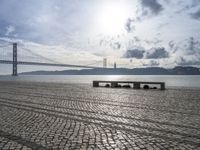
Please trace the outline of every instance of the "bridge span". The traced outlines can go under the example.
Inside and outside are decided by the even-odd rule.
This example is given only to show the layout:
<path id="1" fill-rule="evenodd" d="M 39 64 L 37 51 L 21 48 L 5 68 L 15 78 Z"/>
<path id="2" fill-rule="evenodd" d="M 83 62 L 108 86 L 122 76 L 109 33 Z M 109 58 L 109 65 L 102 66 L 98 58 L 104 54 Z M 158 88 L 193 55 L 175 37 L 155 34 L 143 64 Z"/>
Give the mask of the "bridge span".
<path id="1" fill-rule="evenodd" d="M 70 64 L 54 63 L 49 63 L 39 62 L 19 61 L 17 59 L 17 43 L 13 43 L 13 58 L 12 62 L 11 60 L 1 60 L 0 58 L 0 64 L 11 64 L 13 65 L 13 69 L 12 74 L 13 76 L 17 76 L 18 75 L 17 70 L 17 65 L 28 65 L 43 66 L 50 66 L 65 67 L 80 68 L 89 68 L 94 69 L 101 68 L 105 68 L 106 66 L 105 62 L 103 63 L 103 67 L 94 66 L 88 65 L 76 65 Z"/>
<path id="2" fill-rule="evenodd" d="M 46 63 L 32 62 L 18 61 L 17 60 L 17 64 L 20 65 L 29 65 L 44 66 L 50 66 L 65 67 L 69 67 L 84 68 L 89 68 L 93 69 L 98 68 L 103 68 L 101 67 L 89 66 L 85 65 L 87 66 L 81 65 L 76 65 L 64 64 L 60 64 Z M 4 60 L 0 60 L 0 64 L 13 64 L 13 61 Z"/>

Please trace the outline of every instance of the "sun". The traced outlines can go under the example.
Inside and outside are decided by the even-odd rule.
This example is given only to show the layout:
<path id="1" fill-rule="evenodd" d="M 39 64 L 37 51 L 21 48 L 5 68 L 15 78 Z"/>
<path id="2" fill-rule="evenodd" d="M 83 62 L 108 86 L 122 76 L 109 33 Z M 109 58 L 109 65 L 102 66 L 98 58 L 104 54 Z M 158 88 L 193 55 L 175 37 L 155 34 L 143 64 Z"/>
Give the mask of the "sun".
<path id="1" fill-rule="evenodd" d="M 128 3 L 125 3 L 125 1 L 114 1 L 116 2 L 111 1 L 113 2 L 108 2 L 101 6 L 98 11 L 96 16 L 96 30 L 101 33 L 108 34 L 106 35 L 120 34 L 124 32 L 125 30 L 125 25 L 127 20 L 131 15 L 132 12 Z"/>

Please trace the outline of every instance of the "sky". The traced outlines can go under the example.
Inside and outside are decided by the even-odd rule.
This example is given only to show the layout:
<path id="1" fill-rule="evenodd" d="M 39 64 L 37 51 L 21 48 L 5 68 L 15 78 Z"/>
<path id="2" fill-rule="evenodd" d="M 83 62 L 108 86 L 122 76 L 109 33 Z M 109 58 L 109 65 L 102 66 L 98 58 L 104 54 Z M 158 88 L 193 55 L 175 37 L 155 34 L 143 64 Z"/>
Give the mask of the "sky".
<path id="1" fill-rule="evenodd" d="M 118 67 L 134 68 L 137 67 L 161 67 L 170 68 L 178 65 L 185 66 L 200 66 L 200 0 L 108 0 L 19 0 L 0 0 L 0 58 L 3 53 L 8 57 L 11 57 L 11 51 L 13 47 L 1 48 L 6 42 L 17 42 L 19 51 L 19 60 L 39 61 L 37 60 L 45 61 L 52 60 L 56 62 L 70 64 L 78 64 L 85 65 L 98 63 L 103 67 L 103 58 L 107 58 L 108 66 L 112 67 L 115 61 Z M 0 65 L 1 71 L 11 69 L 6 65 Z M 35 69 L 34 67 L 28 66 L 25 70 Z"/>

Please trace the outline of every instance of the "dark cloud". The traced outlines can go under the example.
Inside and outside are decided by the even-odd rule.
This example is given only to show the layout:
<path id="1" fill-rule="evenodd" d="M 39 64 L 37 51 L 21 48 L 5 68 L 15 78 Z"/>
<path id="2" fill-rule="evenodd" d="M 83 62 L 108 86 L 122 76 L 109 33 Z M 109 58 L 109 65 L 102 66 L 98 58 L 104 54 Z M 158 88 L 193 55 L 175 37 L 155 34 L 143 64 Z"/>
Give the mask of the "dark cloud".
<path id="1" fill-rule="evenodd" d="M 145 16 L 149 13 L 148 12 L 146 9 L 146 8 L 151 11 L 152 14 L 156 15 L 160 13 L 163 9 L 162 5 L 156 0 L 141 0 L 142 7 L 144 8 L 143 13 L 144 17 Z"/>
<path id="2" fill-rule="evenodd" d="M 192 18 L 200 20 L 200 8 L 199 10 L 191 14 L 191 16 Z"/>
<path id="3" fill-rule="evenodd" d="M 124 58 L 131 58 L 142 59 L 144 56 L 144 52 L 146 51 L 138 49 L 137 49 L 133 49 L 131 50 L 127 50 L 125 54 L 124 53 Z"/>
<path id="4" fill-rule="evenodd" d="M 169 53 L 164 49 L 166 48 L 161 47 L 159 48 L 153 48 L 148 51 L 150 52 L 147 52 L 146 57 L 148 59 L 153 59 L 168 58 L 169 57 Z"/>

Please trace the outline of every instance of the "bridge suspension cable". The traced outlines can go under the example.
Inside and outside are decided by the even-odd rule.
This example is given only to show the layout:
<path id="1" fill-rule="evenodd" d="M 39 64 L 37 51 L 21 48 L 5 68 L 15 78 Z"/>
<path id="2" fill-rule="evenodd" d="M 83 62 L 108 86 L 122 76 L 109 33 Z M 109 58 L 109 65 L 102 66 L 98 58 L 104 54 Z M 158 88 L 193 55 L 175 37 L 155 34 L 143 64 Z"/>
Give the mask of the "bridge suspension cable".
<path id="1" fill-rule="evenodd" d="M 17 74 L 17 65 L 27 65 L 46 66 L 52 66 L 63 67 L 82 68 L 103 68 L 103 61 L 96 61 L 96 62 L 85 65 L 68 64 L 60 63 L 34 52 L 30 49 L 22 46 L 18 48 L 17 47 L 17 43 L 13 43 L 12 46 L 14 47 L 10 48 L 8 47 L 11 46 L 10 42 L 8 42 L 5 44 L 1 42 L 0 43 L 0 50 L 3 52 L 0 52 L 0 64 L 13 64 L 13 75 L 16 76 Z M 96 66 L 92 66 L 95 65 L 98 63 L 102 63 L 102 66 L 100 67 Z M 36 62 L 38 61 L 31 61 L 31 58 L 35 59 L 34 58 L 34 57 L 40 61 Z M 45 62 L 41 62 L 41 60 L 45 60 Z"/>
<path id="2" fill-rule="evenodd" d="M 57 62 L 51 59 L 45 57 L 39 54 L 35 53 L 31 50 L 27 48 L 22 47 L 21 49 L 22 49 L 37 57 L 38 57 L 47 61 L 50 62 L 54 63 L 59 64 L 59 62 Z"/>
<path id="3" fill-rule="evenodd" d="M 0 44 L 0 48 L 4 48 L 10 46 L 10 44 Z"/>
<path id="4" fill-rule="evenodd" d="M 85 65 L 87 66 L 95 65 L 101 63 L 102 63 L 102 61 L 96 61 L 96 62 L 88 64 Z"/>

